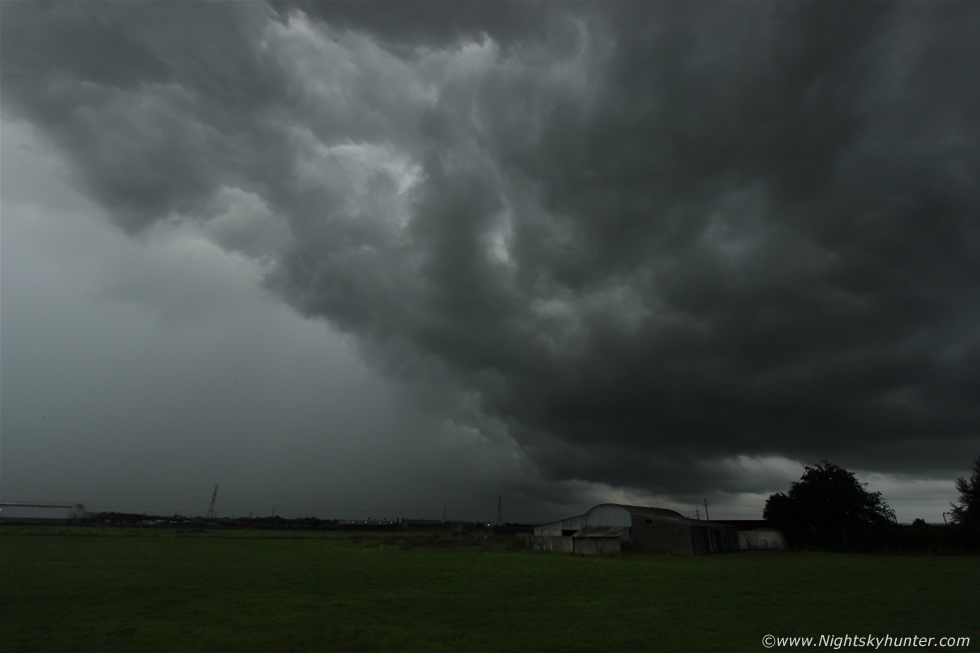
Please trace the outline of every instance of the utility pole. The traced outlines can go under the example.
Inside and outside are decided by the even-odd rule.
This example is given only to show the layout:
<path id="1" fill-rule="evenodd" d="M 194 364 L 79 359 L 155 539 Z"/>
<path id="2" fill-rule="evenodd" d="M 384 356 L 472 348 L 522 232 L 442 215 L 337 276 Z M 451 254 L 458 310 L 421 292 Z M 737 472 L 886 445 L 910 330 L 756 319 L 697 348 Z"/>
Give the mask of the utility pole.
<path id="1" fill-rule="evenodd" d="M 445 508 L 444 507 L 444 512 L 442 522 L 445 523 L 446 519 L 446 513 L 447 509 Z"/>
<path id="2" fill-rule="evenodd" d="M 708 514 L 708 506 L 706 498 L 704 500 L 705 513 L 706 515 L 706 520 L 710 520 L 710 518 Z"/>
<path id="3" fill-rule="evenodd" d="M 498 495 L 498 499 L 497 520 L 497 524 L 498 526 L 502 525 L 502 502 L 501 497 L 502 496 Z"/>
<path id="4" fill-rule="evenodd" d="M 696 506 L 696 519 L 699 520 L 700 520 L 699 506 Z"/>
<path id="5" fill-rule="evenodd" d="M 218 489 L 218 485 L 216 483 L 213 493 L 208 511 L 206 518 L 209 519 L 215 518 L 215 505 L 216 497 Z"/>

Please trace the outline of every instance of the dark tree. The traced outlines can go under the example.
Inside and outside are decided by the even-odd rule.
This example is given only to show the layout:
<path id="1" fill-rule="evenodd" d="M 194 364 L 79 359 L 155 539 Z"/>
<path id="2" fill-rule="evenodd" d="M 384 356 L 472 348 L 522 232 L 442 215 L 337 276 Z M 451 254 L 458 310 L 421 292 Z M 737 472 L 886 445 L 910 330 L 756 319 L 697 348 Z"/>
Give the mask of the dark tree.
<path id="1" fill-rule="evenodd" d="M 853 473 L 828 461 L 814 467 L 804 466 L 805 471 L 800 481 L 792 483 L 788 493 L 773 494 L 768 498 L 762 516 L 780 527 L 791 541 L 797 545 L 840 546 L 847 548 L 857 544 L 869 535 L 895 526 L 895 515 L 882 498 L 881 493 L 868 491 L 865 484 L 859 482 Z"/>
<path id="2" fill-rule="evenodd" d="M 980 532 L 980 457 L 977 457 L 973 464 L 972 474 L 969 480 L 962 478 L 957 479 L 955 486 L 960 495 L 959 505 L 952 505 L 952 521 L 960 526 L 966 532 L 975 534 Z"/>

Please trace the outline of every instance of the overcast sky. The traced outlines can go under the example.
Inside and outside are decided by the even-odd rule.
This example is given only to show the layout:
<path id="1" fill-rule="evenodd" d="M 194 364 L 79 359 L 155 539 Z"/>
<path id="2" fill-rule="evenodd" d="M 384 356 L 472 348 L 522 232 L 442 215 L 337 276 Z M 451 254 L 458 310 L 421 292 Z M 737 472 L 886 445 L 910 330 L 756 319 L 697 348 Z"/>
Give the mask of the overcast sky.
<path id="1" fill-rule="evenodd" d="M 671 507 L 689 515 L 706 498 L 713 518 L 759 518 L 766 497 L 824 458 L 853 470 L 896 509 L 900 520 L 939 521 L 980 448 L 980 10 L 976 3 L 277 3 L 87 2 L 2 2 L 1 283 L 2 499 L 85 502 L 87 509 L 203 514 L 218 483 L 218 514 L 353 517 L 495 519 L 498 495 L 507 521 L 557 520 L 605 500 Z"/>

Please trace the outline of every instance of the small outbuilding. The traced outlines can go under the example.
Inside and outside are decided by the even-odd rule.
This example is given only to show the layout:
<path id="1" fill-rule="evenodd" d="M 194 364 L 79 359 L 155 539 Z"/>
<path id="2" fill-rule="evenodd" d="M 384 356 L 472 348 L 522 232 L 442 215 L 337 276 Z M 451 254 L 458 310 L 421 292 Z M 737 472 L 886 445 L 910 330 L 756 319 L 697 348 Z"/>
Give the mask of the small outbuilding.
<path id="1" fill-rule="evenodd" d="M 582 515 L 535 527 L 534 536 L 529 539 L 529 550 L 584 554 L 620 553 L 627 551 L 637 551 L 678 555 L 699 555 L 712 553 L 735 552 L 739 551 L 739 537 L 735 527 L 714 522 L 689 519 L 670 509 L 612 504 L 600 504 Z"/>
<path id="2" fill-rule="evenodd" d="M 774 529 L 757 529 L 748 531 L 739 531 L 738 533 L 740 550 L 761 551 L 785 551 L 787 547 L 782 532 Z"/>

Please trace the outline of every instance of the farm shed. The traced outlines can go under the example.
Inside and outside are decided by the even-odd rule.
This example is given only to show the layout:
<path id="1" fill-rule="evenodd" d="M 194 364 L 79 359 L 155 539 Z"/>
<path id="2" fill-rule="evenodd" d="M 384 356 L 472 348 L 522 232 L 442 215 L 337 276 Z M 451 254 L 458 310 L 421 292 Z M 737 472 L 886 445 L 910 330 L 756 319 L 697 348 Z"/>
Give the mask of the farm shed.
<path id="1" fill-rule="evenodd" d="M 535 527 L 529 546 L 532 551 L 546 551 L 582 554 L 617 553 L 631 550 L 679 555 L 694 555 L 725 552 L 735 552 L 739 550 L 738 534 L 734 527 L 713 522 L 688 519 L 674 511 L 665 509 L 614 504 L 600 504 L 582 515 Z"/>
<path id="2" fill-rule="evenodd" d="M 80 504 L 53 504 L 31 503 L 0 503 L 0 523 L 23 524 L 67 524 L 84 517 L 84 506 Z"/>

